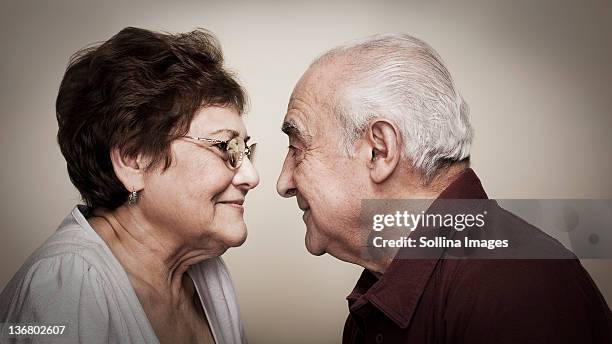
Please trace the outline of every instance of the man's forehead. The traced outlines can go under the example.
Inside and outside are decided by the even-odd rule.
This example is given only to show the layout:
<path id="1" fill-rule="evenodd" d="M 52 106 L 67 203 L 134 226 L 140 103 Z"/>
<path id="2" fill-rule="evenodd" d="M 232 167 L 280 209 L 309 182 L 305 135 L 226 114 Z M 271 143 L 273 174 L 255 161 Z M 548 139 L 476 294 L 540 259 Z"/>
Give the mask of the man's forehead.
<path id="1" fill-rule="evenodd" d="M 285 118 L 283 124 L 282 129 L 287 135 L 301 133 L 311 137 L 324 128 L 333 119 L 331 118 L 334 110 L 335 96 L 340 89 L 339 74 L 342 68 L 334 63 L 326 63 L 312 65 L 304 74 L 295 87 L 290 98 Z"/>
<path id="2" fill-rule="evenodd" d="M 323 82 L 312 82 L 302 79 L 296 86 L 290 98 L 287 109 L 287 113 L 285 119 L 294 119 L 305 125 L 309 125 L 311 121 L 316 121 L 330 114 L 332 106 L 332 90 Z"/>
<path id="3" fill-rule="evenodd" d="M 309 68 L 300 79 L 296 85 L 290 99 L 290 106 L 292 101 L 307 101 L 311 106 L 320 105 L 327 105 L 340 86 L 339 79 L 339 68 L 336 66 L 328 64 L 316 65 Z"/>

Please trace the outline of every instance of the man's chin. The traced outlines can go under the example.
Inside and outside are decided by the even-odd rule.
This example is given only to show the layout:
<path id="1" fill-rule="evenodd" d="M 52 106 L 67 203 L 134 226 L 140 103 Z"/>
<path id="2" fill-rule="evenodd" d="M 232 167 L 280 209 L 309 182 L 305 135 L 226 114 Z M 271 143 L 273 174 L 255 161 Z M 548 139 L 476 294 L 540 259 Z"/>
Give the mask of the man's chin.
<path id="1" fill-rule="evenodd" d="M 305 244 L 307 251 L 311 254 L 315 256 L 320 256 L 326 253 L 325 248 L 314 240 L 309 240 L 308 236 L 306 236 L 305 240 Z"/>

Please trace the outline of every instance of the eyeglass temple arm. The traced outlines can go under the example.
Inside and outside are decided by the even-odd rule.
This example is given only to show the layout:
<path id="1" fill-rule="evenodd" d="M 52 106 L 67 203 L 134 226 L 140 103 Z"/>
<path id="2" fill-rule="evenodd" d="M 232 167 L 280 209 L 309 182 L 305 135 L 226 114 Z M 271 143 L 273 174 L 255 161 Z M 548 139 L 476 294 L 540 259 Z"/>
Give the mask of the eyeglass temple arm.
<path id="1" fill-rule="evenodd" d="M 214 139 L 204 138 L 191 136 L 189 135 L 185 135 L 184 137 L 190 138 L 195 140 L 202 141 L 210 143 L 226 143 L 226 141 Z"/>

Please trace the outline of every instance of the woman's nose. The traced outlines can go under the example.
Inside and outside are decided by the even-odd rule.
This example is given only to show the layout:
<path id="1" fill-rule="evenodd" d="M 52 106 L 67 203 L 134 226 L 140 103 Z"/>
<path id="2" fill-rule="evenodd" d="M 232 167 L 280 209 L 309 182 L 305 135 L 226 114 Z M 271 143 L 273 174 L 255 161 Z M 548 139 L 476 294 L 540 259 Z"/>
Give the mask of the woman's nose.
<path id="1" fill-rule="evenodd" d="M 237 186 L 244 188 L 248 190 L 255 188 L 259 183 L 260 179 L 258 173 L 250 159 L 245 157 L 237 171 L 232 182 Z"/>

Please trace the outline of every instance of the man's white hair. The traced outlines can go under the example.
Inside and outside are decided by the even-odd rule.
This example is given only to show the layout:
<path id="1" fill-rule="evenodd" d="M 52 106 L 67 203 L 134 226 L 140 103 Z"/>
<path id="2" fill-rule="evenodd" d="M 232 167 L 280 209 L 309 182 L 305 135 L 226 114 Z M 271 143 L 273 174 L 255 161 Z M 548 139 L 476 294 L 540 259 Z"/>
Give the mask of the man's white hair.
<path id="1" fill-rule="evenodd" d="M 392 121 L 399 127 L 404 145 L 404 152 L 414 167 L 422 172 L 426 180 L 431 180 L 443 167 L 469 157 L 473 132 L 470 122 L 468 106 L 456 89 L 451 76 L 439 55 L 426 43 L 407 34 L 389 34 L 372 36 L 352 43 L 334 48 L 315 60 L 312 66 L 332 60 L 336 57 L 342 55 L 348 60 L 347 70 L 342 75 L 346 78 L 335 96 L 333 112 L 338 116 L 343 126 L 342 149 L 351 157 L 354 153 L 354 144 L 363 133 L 370 119 L 382 117 Z"/>

